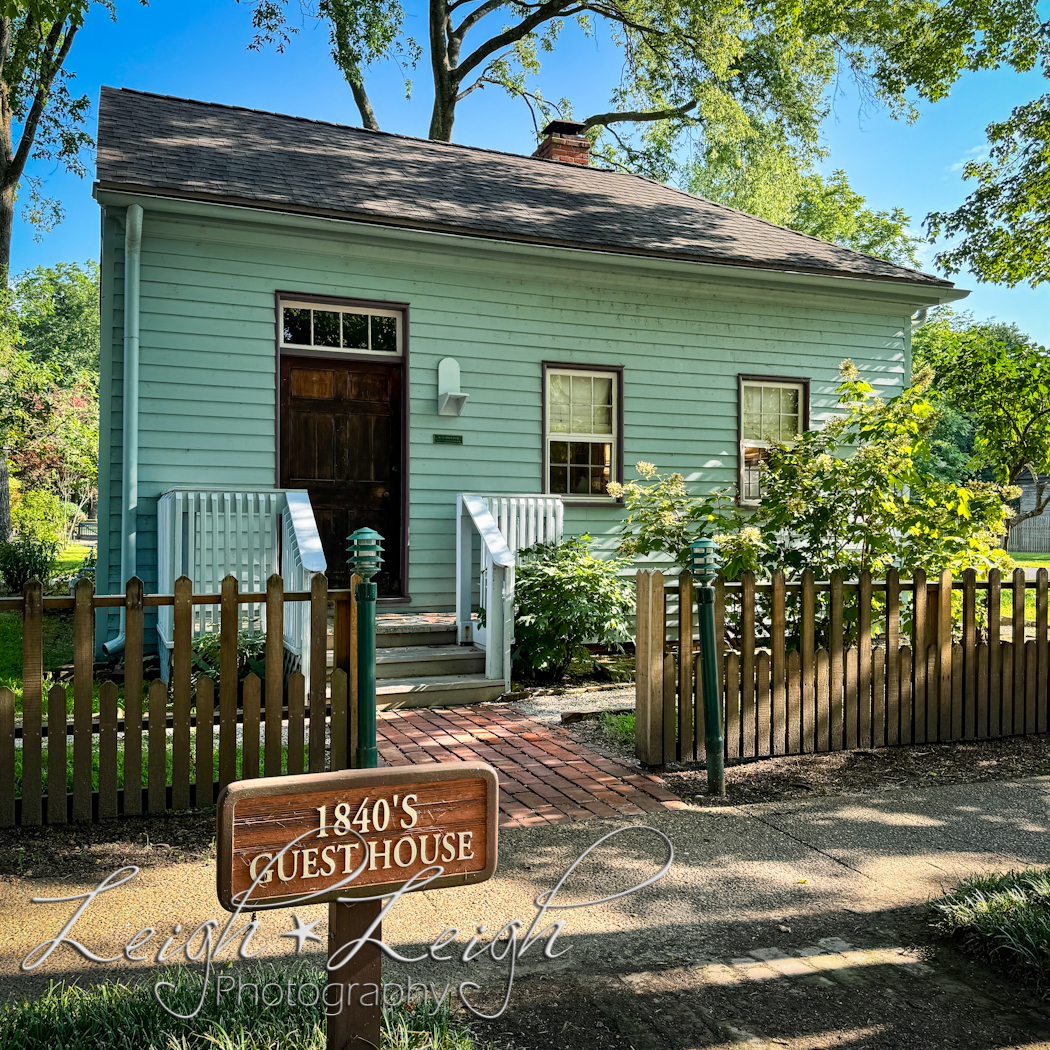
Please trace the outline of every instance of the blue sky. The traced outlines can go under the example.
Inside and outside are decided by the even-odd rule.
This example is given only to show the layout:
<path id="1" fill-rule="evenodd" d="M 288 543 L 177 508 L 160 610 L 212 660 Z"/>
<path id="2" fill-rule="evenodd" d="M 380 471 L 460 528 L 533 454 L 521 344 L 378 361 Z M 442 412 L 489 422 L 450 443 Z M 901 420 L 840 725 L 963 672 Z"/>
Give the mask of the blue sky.
<path id="1" fill-rule="evenodd" d="M 328 57 L 326 33 L 306 23 L 285 53 L 246 51 L 251 32 L 249 9 L 230 0 L 153 0 L 148 8 L 120 0 L 115 24 L 96 9 L 75 42 L 68 65 L 77 73 L 76 86 L 96 100 L 102 83 L 347 123 L 359 122 L 350 93 Z M 1047 82 L 1039 75 L 994 71 L 964 77 L 946 100 L 924 107 L 919 121 L 910 125 L 878 111 L 864 112 L 848 87 L 837 99 L 825 134 L 831 153 L 826 168 L 845 168 L 852 184 L 875 208 L 903 207 L 917 228 L 927 212 L 954 208 L 967 194 L 959 170 L 963 161 L 982 152 L 987 123 L 1006 117 L 1012 107 L 1048 90 Z M 15 272 L 41 264 L 98 257 L 98 211 L 90 193 L 90 179 L 79 180 L 50 165 L 33 164 L 30 173 L 44 179 L 46 192 L 63 200 L 66 221 L 38 241 L 30 227 L 16 220 L 12 267 Z M 612 47 L 569 37 L 548 68 L 543 84 L 547 97 L 571 97 L 578 114 L 604 109 L 618 62 Z M 460 104 L 454 136 L 457 141 L 526 154 L 534 148 L 532 124 L 525 107 L 489 87 Z M 973 293 L 960 306 L 978 316 L 1011 321 L 1045 344 L 1050 344 L 1050 286 L 1008 288 L 979 284 L 967 273 L 954 279 Z M 427 68 L 415 70 L 412 100 L 405 100 L 404 74 L 389 66 L 373 73 L 368 85 L 383 130 L 426 136 L 431 94 Z M 407 3 L 409 30 L 425 40 L 424 3 Z"/>

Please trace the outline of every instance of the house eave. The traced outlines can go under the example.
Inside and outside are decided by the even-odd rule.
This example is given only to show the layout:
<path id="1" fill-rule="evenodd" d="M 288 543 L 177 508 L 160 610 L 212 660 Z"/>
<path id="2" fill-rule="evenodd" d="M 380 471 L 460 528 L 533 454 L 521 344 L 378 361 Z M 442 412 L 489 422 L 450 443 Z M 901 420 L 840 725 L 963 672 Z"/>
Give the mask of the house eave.
<path id="1" fill-rule="evenodd" d="M 668 273 L 724 284 L 740 285 L 742 275 L 750 288 L 793 288 L 899 304 L 913 310 L 958 301 L 970 293 L 945 282 L 912 281 L 887 277 L 863 277 L 812 270 L 779 268 L 757 264 L 717 262 L 680 254 L 651 252 L 495 235 L 484 231 L 424 224 L 418 221 L 399 223 L 366 215 L 322 214 L 314 210 L 279 207 L 257 201 L 220 199 L 162 191 L 153 188 L 95 182 L 92 194 L 101 205 L 121 207 L 151 199 L 167 213 L 203 218 L 215 218 L 217 214 L 235 215 L 238 220 L 288 227 L 325 229 L 352 228 L 391 241 L 420 246 L 439 240 L 450 248 L 475 252 L 484 250 L 538 258 L 576 260 L 586 256 L 623 269 Z"/>

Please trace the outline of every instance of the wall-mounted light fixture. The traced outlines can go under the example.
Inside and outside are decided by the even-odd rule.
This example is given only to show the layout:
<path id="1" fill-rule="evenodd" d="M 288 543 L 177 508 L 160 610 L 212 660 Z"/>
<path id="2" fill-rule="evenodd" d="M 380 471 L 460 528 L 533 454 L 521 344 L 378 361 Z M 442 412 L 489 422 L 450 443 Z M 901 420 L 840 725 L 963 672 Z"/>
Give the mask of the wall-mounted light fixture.
<path id="1" fill-rule="evenodd" d="M 459 416 L 469 395 L 461 391 L 460 367 L 457 361 L 450 356 L 441 360 L 438 365 L 438 414 L 444 416 Z"/>

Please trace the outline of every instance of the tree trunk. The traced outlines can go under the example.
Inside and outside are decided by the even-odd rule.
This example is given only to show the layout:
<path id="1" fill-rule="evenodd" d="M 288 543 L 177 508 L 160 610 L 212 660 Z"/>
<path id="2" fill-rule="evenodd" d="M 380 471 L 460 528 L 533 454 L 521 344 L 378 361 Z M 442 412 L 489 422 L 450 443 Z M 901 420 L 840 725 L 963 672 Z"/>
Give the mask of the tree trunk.
<path id="1" fill-rule="evenodd" d="M 0 448 L 0 542 L 8 542 L 12 536 L 12 528 L 10 504 L 9 471 L 8 471 L 6 450 Z"/>

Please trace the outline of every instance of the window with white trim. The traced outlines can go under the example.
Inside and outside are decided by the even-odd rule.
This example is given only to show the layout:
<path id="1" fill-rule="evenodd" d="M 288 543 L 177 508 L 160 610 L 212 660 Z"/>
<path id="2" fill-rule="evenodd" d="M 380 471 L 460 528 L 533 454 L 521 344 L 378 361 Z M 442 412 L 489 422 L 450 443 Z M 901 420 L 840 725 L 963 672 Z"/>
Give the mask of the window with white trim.
<path id="1" fill-rule="evenodd" d="M 399 311 L 345 307 L 328 304 L 281 300 L 281 346 L 290 349 L 308 349 L 387 356 L 396 356 L 401 353 L 402 339 L 402 316 Z"/>
<path id="2" fill-rule="evenodd" d="M 806 383 L 755 379 L 741 380 L 740 395 L 740 502 L 753 505 L 760 502 L 762 493 L 762 475 L 766 467 L 770 447 L 774 444 L 790 444 L 800 435 L 806 426 Z"/>
<path id="3" fill-rule="evenodd" d="M 552 368 L 546 369 L 545 470 L 548 493 L 575 498 L 594 499 L 609 499 L 607 490 L 610 482 L 618 480 L 617 452 L 620 422 L 618 418 L 618 372 Z"/>

